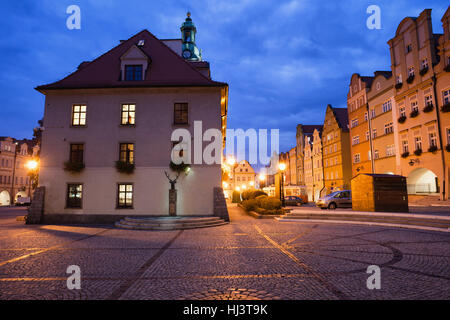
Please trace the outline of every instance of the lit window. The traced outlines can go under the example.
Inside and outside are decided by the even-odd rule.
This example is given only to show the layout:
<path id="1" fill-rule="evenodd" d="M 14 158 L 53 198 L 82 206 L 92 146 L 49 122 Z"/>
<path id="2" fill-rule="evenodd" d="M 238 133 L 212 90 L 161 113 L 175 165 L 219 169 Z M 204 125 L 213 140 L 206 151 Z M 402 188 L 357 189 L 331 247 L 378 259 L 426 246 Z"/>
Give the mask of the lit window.
<path id="1" fill-rule="evenodd" d="M 67 191 L 67 198 L 66 207 L 69 208 L 81 208 L 82 206 L 82 191 L 83 187 L 82 184 L 68 184 Z"/>
<path id="2" fill-rule="evenodd" d="M 431 106 L 432 104 L 432 95 L 429 95 L 425 96 L 425 106 Z"/>
<path id="3" fill-rule="evenodd" d="M 412 66 L 408 68 L 408 75 L 409 77 L 413 77 L 415 73 L 414 70 L 414 66 L 413 68 Z"/>
<path id="4" fill-rule="evenodd" d="M 126 65 L 125 68 L 125 80 L 130 81 L 134 81 L 143 80 L 142 65 Z"/>
<path id="5" fill-rule="evenodd" d="M 411 104 L 411 109 L 412 113 L 414 111 L 418 111 L 418 102 L 416 101 L 412 101 Z"/>
<path id="6" fill-rule="evenodd" d="M 135 114 L 136 106 L 133 104 L 124 104 L 122 105 L 121 114 L 121 124 L 124 125 L 134 125 L 135 123 Z"/>
<path id="7" fill-rule="evenodd" d="M 378 150 L 374 150 L 374 159 L 378 159 L 379 157 L 379 151 Z"/>
<path id="8" fill-rule="evenodd" d="M 422 144 L 421 137 L 419 136 L 414 138 L 415 146 L 415 150 L 422 150 Z"/>
<path id="9" fill-rule="evenodd" d="M 429 146 L 432 147 L 437 147 L 437 140 L 436 133 L 434 132 L 430 132 L 429 135 Z"/>
<path id="10" fill-rule="evenodd" d="M 354 155 L 354 163 L 359 163 L 360 161 L 360 154 L 358 153 Z"/>
<path id="11" fill-rule="evenodd" d="M 86 124 L 86 112 L 87 106 L 85 105 L 73 105 L 72 108 L 72 125 L 75 126 L 85 126 Z"/>
<path id="12" fill-rule="evenodd" d="M 409 152 L 408 141 L 406 140 L 402 140 L 402 149 L 403 153 Z"/>
<path id="13" fill-rule="evenodd" d="M 119 160 L 128 164 L 133 164 L 134 162 L 134 144 L 130 143 L 120 143 L 120 151 Z"/>
<path id="14" fill-rule="evenodd" d="M 377 137 L 377 130 L 375 129 L 373 129 L 373 134 L 372 135 L 374 139 Z"/>
<path id="15" fill-rule="evenodd" d="M 449 103 L 450 103 L 450 89 L 449 89 L 447 90 L 446 90 L 442 92 L 443 94 L 443 104 L 445 105 Z"/>
<path id="16" fill-rule="evenodd" d="M 405 117 L 406 117 L 406 111 L 405 107 L 401 107 L 400 106 L 399 111 L 400 116 Z"/>
<path id="17" fill-rule="evenodd" d="M 133 206 L 133 185 L 128 183 L 126 184 L 119 184 L 118 187 L 118 202 L 117 207 L 120 208 L 132 208 Z"/>

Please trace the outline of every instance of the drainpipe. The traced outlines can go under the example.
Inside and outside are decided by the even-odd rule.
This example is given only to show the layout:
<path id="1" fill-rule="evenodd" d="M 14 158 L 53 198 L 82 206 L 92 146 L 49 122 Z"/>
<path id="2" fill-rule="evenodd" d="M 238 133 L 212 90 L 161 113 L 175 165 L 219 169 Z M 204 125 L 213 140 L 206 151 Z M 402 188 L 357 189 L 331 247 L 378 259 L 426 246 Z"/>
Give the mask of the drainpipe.
<path id="1" fill-rule="evenodd" d="M 369 106 L 369 104 L 367 101 L 366 106 L 366 107 L 368 115 L 369 133 L 369 137 L 370 151 L 371 158 L 372 174 L 376 173 L 375 172 L 374 159 L 373 147 L 372 138 L 371 117 L 371 114 Z"/>
<path id="2" fill-rule="evenodd" d="M 446 187 L 446 181 L 445 177 L 446 177 L 445 163 L 444 148 L 442 140 L 441 128 L 439 111 L 439 107 L 437 97 L 436 81 L 437 82 L 436 76 L 433 69 L 432 83 L 433 81 L 433 92 L 436 109 L 437 122 L 438 128 L 438 133 L 439 143 L 441 147 L 441 157 L 443 173 L 442 182 L 442 200 L 445 201 L 446 199 L 445 193 Z"/>

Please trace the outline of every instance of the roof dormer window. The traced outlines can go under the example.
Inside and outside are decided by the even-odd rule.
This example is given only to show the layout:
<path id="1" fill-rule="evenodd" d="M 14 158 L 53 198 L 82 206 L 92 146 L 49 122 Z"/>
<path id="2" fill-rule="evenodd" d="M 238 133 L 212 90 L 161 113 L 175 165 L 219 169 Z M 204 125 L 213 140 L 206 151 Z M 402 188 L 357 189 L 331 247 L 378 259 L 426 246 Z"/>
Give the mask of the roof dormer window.
<path id="1" fill-rule="evenodd" d="M 128 81 L 138 81 L 143 80 L 143 66 L 141 65 L 125 65 L 125 80 Z"/>

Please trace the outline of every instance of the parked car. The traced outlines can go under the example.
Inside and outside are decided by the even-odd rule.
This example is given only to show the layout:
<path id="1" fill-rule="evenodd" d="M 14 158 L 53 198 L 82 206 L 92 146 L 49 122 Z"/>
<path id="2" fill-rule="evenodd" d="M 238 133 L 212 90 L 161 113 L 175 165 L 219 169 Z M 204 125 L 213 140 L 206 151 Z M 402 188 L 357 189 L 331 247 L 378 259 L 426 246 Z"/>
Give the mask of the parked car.
<path id="1" fill-rule="evenodd" d="M 342 191 L 337 191 L 320 198 L 316 201 L 316 206 L 321 208 L 322 209 L 335 209 L 338 207 L 347 208 L 351 208 L 352 206 L 351 190 L 344 190 Z"/>
<path id="2" fill-rule="evenodd" d="M 19 196 L 16 201 L 16 206 L 25 206 L 30 205 L 31 201 L 29 197 L 21 197 Z"/>
<path id="3" fill-rule="evenodd" d="M 285 205 L 288 206 L 301 206 L 304 202 L 304 201 L 301 197 L 295 196 L 286 196 L 285 199 Z"/>

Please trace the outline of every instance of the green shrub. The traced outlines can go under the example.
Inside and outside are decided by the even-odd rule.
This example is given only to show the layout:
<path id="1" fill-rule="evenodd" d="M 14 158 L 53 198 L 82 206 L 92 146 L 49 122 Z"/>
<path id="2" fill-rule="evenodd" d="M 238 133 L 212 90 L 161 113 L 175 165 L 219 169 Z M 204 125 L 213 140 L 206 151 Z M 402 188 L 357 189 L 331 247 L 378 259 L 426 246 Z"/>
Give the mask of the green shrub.
<path id="1" fill-rule="evenodd" d="M 282 215 L 284 214 L 284 210 L 282 209 L 274 209 L 270 210 L 262 208 L 257 208 L 255 211 L 260 214 L 265 215 Z"/>
<path id="2" fill-rule="evenodd" d="M 250 190 L 246 190 L 242 192 L 241 197 L 242 195 L 242 200 L 246 200 L 250 199 L 251 190 L 250 192 Z"/>
<path id="3" fill-rule="evenodd" d="M 134 172 L 135 166 L 134 164 L 123 161 L 116 161 L 116 170 L 117 168 L 118 172 L 123 173 L 130 174 Z"/>
<path id="4" fill-rule="evenodd" d="M 248 211 L 253 211 L 258 208 L 257 203 L 258 202 L 254 199 L 248 199 L 250 200 L 246 200 L 242 201 L 242 205 L 245 210 Z"/>
<path id="5" fill-rule="evenodd" d="M 251 195 L 250 198 L 250 199 L 254 199 L 261 196 L 267 196 L 267 195 L 264 191 L 260 190 L 254 190 Z"/>
<path id="6" fill-rule="evenodd" d="M 258 200 L 261 208 L 269 210 L 277 209 L 281 209 L 281 201 L 278 199 L 274 197 L 265 197 Z"/>
<path id="7" fill-rule="evenodd" d="M 80 162 L 75 162 L 68 161 L 64 162 L 64 170 L 74 173 L 77 173 L 82 171 L 85 167 L 84 163 Z"/>
<path id="8" fill-rule="evenodd" d="M 239 192 L 237 191 L 233 191 L 232 198 L 232 203 L 241 203 L 241 196 Z"/>

